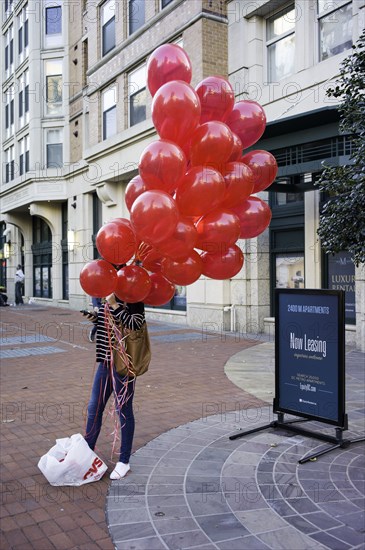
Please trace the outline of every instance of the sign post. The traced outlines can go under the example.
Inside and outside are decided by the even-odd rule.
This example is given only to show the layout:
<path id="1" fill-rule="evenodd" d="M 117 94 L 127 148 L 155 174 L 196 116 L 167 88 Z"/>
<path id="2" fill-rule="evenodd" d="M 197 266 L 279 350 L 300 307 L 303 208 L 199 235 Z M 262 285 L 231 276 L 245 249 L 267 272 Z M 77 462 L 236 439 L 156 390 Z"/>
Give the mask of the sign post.
<path id="1" fill-rule="evenodd" d="M 348 429 L 348 420 L 345 411 L 345 321 L 344 290 L 275 289 L 276 306 L 275 333 L 275 397 L 273 403 L 273 412 L 278 415 L 278 419 L 265 426 L 230 436 L 231 440 L 272 427 L 285 429 L 299 434 L 333 443 L 333 446 L 301 459 L 300 463 L 306 462 L 339 447 L 343 448 L 362 439 L 352 441 L 342 440 L 343 431 Z M 336 437 L 316 431 L 311 431 L 298 426 L 297 423 L 312 420 L 332 425 L 336 431 Z M 289 414 L 299 418 L 284 422 L 284 414 Z"/>

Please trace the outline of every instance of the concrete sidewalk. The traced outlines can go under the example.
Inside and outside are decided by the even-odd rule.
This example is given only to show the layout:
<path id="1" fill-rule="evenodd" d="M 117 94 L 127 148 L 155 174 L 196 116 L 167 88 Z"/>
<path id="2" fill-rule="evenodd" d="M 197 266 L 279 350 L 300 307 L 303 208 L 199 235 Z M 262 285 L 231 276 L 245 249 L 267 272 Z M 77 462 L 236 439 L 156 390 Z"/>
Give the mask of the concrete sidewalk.
<path id="1" fill-rule="evenodd" d="M 110 456 L 113 426 L 110 416 L 106 417 L 97 451 L 111 468 L 100 482 L 77 488 L 51 488 L 36 467 L 39 457 L 54 444 L 55 439 L 84 431 L 85 411 L 92 381 L 95 347 L 86 340 L 90 324 L 75 311 L 35 306 L 2 309 L 1 381 L 2 397 L 2 471 L 1 548 L 71 549 L 118 548 L 124 550 L 196 548 L 230 550 L 256 548 L 364 548 L 364 497 L 365 469 L 363 447 L 359 444 L 329 454 L 316 461 L 300 466 L 296 461 L 309 451 L 324 446 L 317 441 L 270 429 L 231 442 L 227 437 L 236 431 L 261 425 L 273 420 L 272 409 L 274 365 L 273 343 L 223 334 L 203 334 L 197 329 L 149 322 L 153 351 L 153 359 L 149 372 L 137 381 L 135 402 L 136 416 L 135 451 L 131 459 L 132 472 L 123 480 L 110 483 L 108 474 L 113 465 Z M 364 354 L 352 352 L 347 355 L 347 406 L 350 428 L 345 437 L 364 433 Z"/>
<path id="2" fill-rule="evenodd" d="M 26 305 L 1 309 L 1 398 L 2 402 L 1 431 L 1 528 L 0 547 L 8 549 L 82 549 L 113 548 L 105 518 L 106 495 L 110 482 L 108 475 L 114 465 L 111 455 L 113 424 L 111 415 L 106 415 L 97 450 L 110 467 L 102 481 L 78 488 L 68 487 L 51 487 L 37 468 L 38 459 L 55 444 L 55 439 L 84 431 L 86 408 L 92 384 L 95 361 L 95 345 L 88 341 L 90 323 L 78 312 L 65 309 Z M 149 325 L 152 339 L 153 357 L 149 372 L 137 381 L 135 401 L 136 430 L 134 444 L 134 451 L 166 431 L 220 410 L 261 406 L 262 402 L 237 388 L 224 376 L 224 366 L 231 355 L 256 344 L 253 339 L 234 342 L 220 334 L 209 336 L 198 330 L 179 326 L 151 323 Z"/>
<path id="3" fill-rule="evenodd" d="M 109 528 L 116 548 L 123 550 L 156 550 L 171 549 L 210 550 L 283 549 L 287 550 L 328 549 L 363 549 L 365 528 L 364 504 L 365 460 L 363 443 L 352 444 L 347 449 L 337 449 L 313 462 L 297 464 L 302 457 L 330 446 L 312 438 L 303 437 L 286 431 L 270 429 L 230 441 L 229 436 L 241 430 L 249 430 L 268 424 L 274 419 L 271 405 L 233 411 L 225 411 L 176 428 L 160 436 L 135 453 L 131 460 L 132 472 L 126 479 L 113 482 L 109 490 L 106 507 Z M 273 343 L 263 343 L 238 353 L 226 363 L 226 371 L 231 380 L 258 393 L 262 398 L 271 393 L 273 379 L 272 364 L 274 349 Z M 364 354 L 350 352 L 347 356 L 347 407 L 350 429 L 344 438 L 349 439 L 364 435 Z M 334 435 L 334 429 L 323 429 L 323 424 L 312 422 L 310 429 Z M 261 388 L 256 380 L 262 380 Z"/>

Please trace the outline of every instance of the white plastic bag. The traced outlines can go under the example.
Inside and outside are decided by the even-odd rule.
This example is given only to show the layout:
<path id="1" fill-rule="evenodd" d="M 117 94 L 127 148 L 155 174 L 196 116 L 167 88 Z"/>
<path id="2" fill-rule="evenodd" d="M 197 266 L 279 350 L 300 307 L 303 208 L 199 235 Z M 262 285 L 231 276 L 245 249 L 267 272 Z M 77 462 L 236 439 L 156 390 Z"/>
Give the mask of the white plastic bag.
<path id="1" fill-rule="evenodd" d="M 82 434 L 75 434 L 70 437 L 56 440 L 56 445 L 51 448 L 46 454 L 42 456 L 38 463 L 39 468 L 51 485 L 58 486 L 68 485 L 73 486 L 78 486 L 101 479 L 107 469 L 107 465 L 90 449 Z"/>

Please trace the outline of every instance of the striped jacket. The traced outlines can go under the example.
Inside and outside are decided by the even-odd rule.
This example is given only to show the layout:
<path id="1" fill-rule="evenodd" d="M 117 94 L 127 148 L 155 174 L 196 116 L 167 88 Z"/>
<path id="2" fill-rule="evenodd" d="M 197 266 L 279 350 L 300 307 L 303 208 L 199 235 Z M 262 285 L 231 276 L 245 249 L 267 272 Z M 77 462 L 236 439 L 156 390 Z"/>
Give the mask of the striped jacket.
<path id="1" fill-rule="evenodd" d="M 136 330 L 142 327 L 145 322 L 144 304 L 142 302 L 136 303 L 125 303 L 116 298 L 117 302 L 121 306 L 113 310 L 111 307 L 109 310 L 114 319 L 117 324 L 120 324 L 129 329 Z M 98 312 L 96 323 L 97 327 L 96 338 L 96 358 L 97 362 L 109 362 L 110 358 L 110 349 L 108 319 L 105 310 L 105 304 L 102 304 Z"/>

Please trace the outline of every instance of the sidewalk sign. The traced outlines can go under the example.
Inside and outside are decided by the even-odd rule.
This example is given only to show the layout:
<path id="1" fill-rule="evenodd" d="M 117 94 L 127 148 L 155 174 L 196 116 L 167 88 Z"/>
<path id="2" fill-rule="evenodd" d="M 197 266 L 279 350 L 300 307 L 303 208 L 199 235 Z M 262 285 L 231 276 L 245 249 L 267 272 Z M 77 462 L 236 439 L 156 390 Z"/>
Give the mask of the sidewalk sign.
<path id="1" fill-rule="evenodd" d="M 284 429 L 305 436 L 332 443 L 332 445 L 299 460 L 300 465 L 314 459 L 338 448 L 346 448 L 353 443 L 364 441 L 364 437 L 348 440 L 343 440 L 343 431 L 348 429 L 348 420 L 345 411 L 345 303 L 343 290 L 275 289 L 276 306 L 275 331 L 275 397 L 273 403 L 273 411 L 279 418 L 269 424 L 243 432 L 238 432 L 228 438 L 232 440 L 270 428 Z M 336 434 L 332 436 L 320 431 L 313 431 L 299 427 L 297 423 L 311 420 L 334 425 Z M 283 419 L 285 413 L 300 417 L 287 421 Z"/>
<path id="2" fill-rule="evenodd" d="M 276 289 L 275 354 L 275 388 L 274 413 L 280 412 L 326 423 L 345 429 L 347 428 L 347 418 L 345 414 L 345 341 L 344 292 L 337 290 Z"/>

